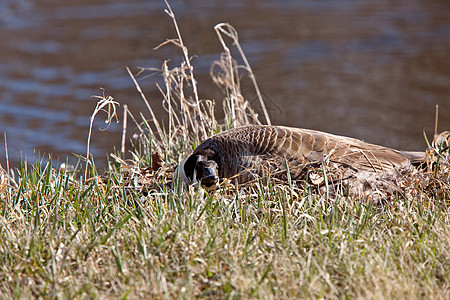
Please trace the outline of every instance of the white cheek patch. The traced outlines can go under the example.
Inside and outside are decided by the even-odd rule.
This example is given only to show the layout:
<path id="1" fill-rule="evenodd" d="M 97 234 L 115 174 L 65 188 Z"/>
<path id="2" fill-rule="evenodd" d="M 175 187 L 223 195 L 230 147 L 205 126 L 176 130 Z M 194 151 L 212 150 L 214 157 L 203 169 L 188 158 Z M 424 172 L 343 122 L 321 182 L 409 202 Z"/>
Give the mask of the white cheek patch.
<path id="1" fill-rule="evenodd" d="M 187 177 L 184 168 L 184 166 L 188 158 L 186 158 L 181 162 L 175 170 L 173 174 L 173 178 L 181 180 L 183 183 L 188 184 L 196 183 L 197 181 L 196 176 L 196 172 L 194 168 L 193 178 L 193 182 Z"/>

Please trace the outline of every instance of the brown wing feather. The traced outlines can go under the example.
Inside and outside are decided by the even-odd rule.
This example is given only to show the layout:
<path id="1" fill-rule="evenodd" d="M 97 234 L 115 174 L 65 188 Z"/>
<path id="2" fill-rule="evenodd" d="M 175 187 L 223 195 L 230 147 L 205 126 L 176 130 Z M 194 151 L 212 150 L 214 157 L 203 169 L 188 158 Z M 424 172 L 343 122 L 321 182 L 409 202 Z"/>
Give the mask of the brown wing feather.
<path id="1" fill-rule="evenodd" d="M 365 170 L 374 171 L 406 167 L 409 163 L 408 158 L 397 151 L 392 149 L 364 142 L 359 140 L 311 130 L 281 127 L 277 129 L 286 132 L 295 132 L 298 134 L 291 134 L 283 133 L 281 136 L 282 139 L 289 137 L 300 141 L 300 147 L 295 152 L 287 141 L 279 140 L 278 143 L 289 146 L 282 148 L 279 154 L 306 162 L 325 161 L 327 160 L 331 162 L 344 164 L 358 170 Z"/>

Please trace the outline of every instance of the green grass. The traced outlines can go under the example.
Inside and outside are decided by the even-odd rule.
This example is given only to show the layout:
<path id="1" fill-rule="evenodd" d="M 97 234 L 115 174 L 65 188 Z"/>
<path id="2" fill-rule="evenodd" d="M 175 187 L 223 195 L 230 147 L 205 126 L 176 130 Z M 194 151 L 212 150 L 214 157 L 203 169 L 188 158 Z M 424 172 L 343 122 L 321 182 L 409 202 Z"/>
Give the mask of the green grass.
<path id="1" fill-rule="evenodd" d="M 386 205 L 373 205 L 369 200 L 338 198 L 328 201 L 318 195 L 276 184 L 272 189 L 257 185 L 247 192 L 218 190 L 213 196 L 194 189 L 188 193 L 180 189 L 160 186 L 157 191 L 144 196 L 123 190 L 125 176 L 118 171 L 102 184 L 95 180 L 82 185 L 70 180 L 69 175 L 38 164 L 31 169 L 23 171 L 18 179 L 22 188 L 5 188 L 0 227 L 0 273 L 2 298 L 54 297 L 59 298 L 92 298 L 102 297 L 132 298 L 144 297 L 161 298 L 322 298 L 448 298 L 450 277 L 450 235 L 448 199 L 415 198 L 412 202 L 398 200 Z"/>
<path id="2" fill-rule="evenodd" d="M 184 187 L 172 182 L 172 172 L 175 165 L 206 137 L 221 130 L 240 125 L 259 123 L 257 116 L 239 90 L 239 70 L 251 71 L 248 66 L 237 68 L 226 47 L 220 61 L 214 64 L 213 80 L 225 91 L 224 120 L 219 124 L 214 115 L 214 101 L 198 99 L 197 89 L 179 90 L 196 84 L 187 49 L 179 35 L 177 45 L 182 48 L 185 60 L 181 67 L 170 70 L 164 65 L 162 72 L 167 84 L 164 96 L 170 123 L 161 126 L 157 120 L 136 122 L 140 135 L 131 150 L 132 159 L 124 160 L 120 154 L 113 155 L 108 170 L 102 175 L 91 162 L 71 168 L 52 168 L 52 162 L 47 163 L 37 160 L 30 164 L 23 164 L 13 173 L 0 167 L 0 298 L 65 298 L 88 299 L 93 298 L 148 299 L 197 298 L 232 299 L 251 298 L 295 299 L 310 298 L 419 299 L 450 299 L 450 190 L 448 161 L 441 161 L 435 172 L 412 174 L 404 188 L 406 197 L 392 199 L 384 203 L 374 203 L 366 197 L 352 198 L 322 192 L 307 184 L 300 187 L 287 183 L 256 184 L 235 189 L 232 185 L 223 186 L 212 195 L 193 187 Z M 217 25 L 217 33 L 230 32 L 235 44 L 239 42 L 228 25 Z M 156 163 L 158 154 L 163 163 Z"/>

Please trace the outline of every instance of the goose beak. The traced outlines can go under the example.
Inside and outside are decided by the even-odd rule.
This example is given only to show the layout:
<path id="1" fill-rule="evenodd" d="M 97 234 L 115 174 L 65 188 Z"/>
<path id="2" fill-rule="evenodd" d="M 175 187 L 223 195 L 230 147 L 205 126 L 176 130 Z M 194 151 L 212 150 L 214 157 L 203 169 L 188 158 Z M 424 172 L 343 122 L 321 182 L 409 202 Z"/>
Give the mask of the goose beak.
<path id="1" fill-rule="evenodd" d="M 218 178 L 216 175 L 212 175 L 208 177 L 202 179 L 201 183 L 203 187 L 207 190 L 209 190 L 216 189 L 218 185 Z"/>
<path id="2" fill-rule="evenodd" d="M 218 167 L 216 162 L 214 161 L 201 161 L 197 163 L 197 177 L 201 184 L 207 191 L 214 190 L 218 187 L 219 176 L 218 175 Z"/>

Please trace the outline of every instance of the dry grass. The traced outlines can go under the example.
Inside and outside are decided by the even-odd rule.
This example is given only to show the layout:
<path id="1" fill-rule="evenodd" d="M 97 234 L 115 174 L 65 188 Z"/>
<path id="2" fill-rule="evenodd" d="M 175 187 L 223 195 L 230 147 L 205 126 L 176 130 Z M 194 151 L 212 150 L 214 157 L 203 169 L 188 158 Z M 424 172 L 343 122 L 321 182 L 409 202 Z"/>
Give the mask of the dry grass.
<path id="1" fill-rule="evenodd" d="M 53 169 L 37 160 L 31 165 L 23 165 L 13 174 L 0 168 L 1 187 L 0 224 L 0 298 L 221 298 L 360 298 L 449 299 L 450 265 L 449 165 L 446 157 L 423 171 L 412 174 L 404 184 L 405 196 L 382 205 L 375 205 L 367 198 L 354 199 L 338 195 L 332 198 L 308 185 L 297 187 L 271 182 L 265 185 L 256 183 L 236 190 L 232 185 L 225 185 L 212 195 L 191 187 L 186 189 L 171 181 L 171 173 L 176 164 L 207 136 L 234 126 L 260 123 L 259 118 L 239 90 L 239 78 L 244 75 L 253 76 L 248 65 L 238 66 L 223 40 L 225 52 L 212 68 L 213 79 L 225 92 L 224 106 L 225 118 L 221 123 L 214 116 L 214 101 L 199 99 L 193 69 L 188 51 L 179 35 L 177 39 L 167 41 L 181 48 L 185 59 L 181 66 L 170 70 L 164 63 L 161 72 L 166 84 L 161 90 L 169 121 L 165 126 L 156 119 L 148 105 L 151 120 L 139 120 L 126 111 L 141 131 L 131 151 L 133 158 L 125 161 L 120 154 L 114 154 L 106 175 L 98 177 L 94 164 L 87 164 L 87 177 L 81 167 Z M 231 34 L 235 31 L 226 23 L 216 26 L 217 35 Z M 430 148 L 430 157 L 440 155 L 438 147 Z M 179 31 L 170 7 L 168 13 Z M 145 97 L 135 82 L 145 102 Z"/>

